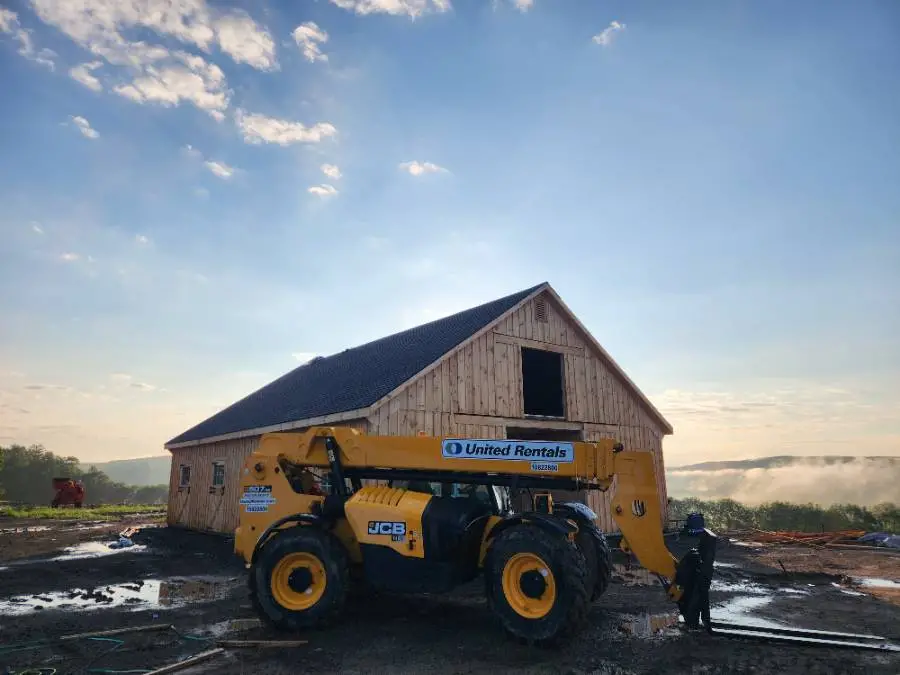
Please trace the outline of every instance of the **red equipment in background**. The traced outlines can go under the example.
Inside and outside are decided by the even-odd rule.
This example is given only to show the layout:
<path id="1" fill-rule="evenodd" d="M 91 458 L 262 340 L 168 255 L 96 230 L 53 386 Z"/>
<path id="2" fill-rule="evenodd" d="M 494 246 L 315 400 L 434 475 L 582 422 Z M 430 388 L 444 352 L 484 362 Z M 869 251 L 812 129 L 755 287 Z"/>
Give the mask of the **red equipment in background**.
<path id="1" fill-rule="evenodd" d="M 85 492 L 83 484 L 80 480 L 73 480 L 70 478 L 53 478 L 53 487 L 56 491 L 56 495 L 51 504 L 52 507 L 66 506 L 70 505 L 80 509 L 84 499 Z"/>

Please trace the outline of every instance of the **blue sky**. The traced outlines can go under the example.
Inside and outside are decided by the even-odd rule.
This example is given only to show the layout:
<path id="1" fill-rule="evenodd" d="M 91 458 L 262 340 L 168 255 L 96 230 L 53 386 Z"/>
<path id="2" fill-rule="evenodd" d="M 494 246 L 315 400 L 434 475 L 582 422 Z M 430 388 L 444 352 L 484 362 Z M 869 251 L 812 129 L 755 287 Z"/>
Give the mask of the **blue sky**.
<path id="1" fill-rule="evenodd" d="M 669 463 L 782 454 L 900 454 L 900 135 L 900 9 L 893 3 L 740 2 L 678 3 L 549 0 L 323 0 L 295 3 L 216 3 L 199 0 L 19 0 L 0 9 L 0 204 L 0 442 L 42 442 L 53 451 L 93 460 L 161 454 L 163 441 L 296 365 L 303 355 L 329 353 L 547 280 L 676 427 L 665 446 Z"/>

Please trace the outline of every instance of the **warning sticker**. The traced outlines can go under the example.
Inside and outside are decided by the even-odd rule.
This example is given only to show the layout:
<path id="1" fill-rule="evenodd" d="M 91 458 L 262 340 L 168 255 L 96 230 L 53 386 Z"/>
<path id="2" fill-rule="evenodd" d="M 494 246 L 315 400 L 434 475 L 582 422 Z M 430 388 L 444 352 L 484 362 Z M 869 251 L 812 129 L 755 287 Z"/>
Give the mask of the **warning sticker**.
<path id="1" fill-rule="evenodd" d="M 245 512 L 250 513 L 267 512 L 270 505 L 277 502 L 272 495 L 272 485 L 252 485 L 245 488 L 239 503 L 245 507 Z"/>

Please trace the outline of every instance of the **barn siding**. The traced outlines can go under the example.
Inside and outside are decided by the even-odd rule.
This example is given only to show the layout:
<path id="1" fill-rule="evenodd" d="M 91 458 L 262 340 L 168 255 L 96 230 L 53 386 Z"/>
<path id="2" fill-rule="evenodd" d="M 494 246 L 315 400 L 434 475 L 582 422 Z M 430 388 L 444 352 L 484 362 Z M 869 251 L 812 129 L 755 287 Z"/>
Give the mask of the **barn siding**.
<path id="1" fill-rule="evenodd" d="M 488 331 L 460 348 L 417 378 L 372 412 L 370 433 L 382 435 L 414 435 L 422 430 L 429 435 L 453 435 L 490 438 L 506 438 L 506 421 L 498 418 L 523 419 L 521 346 L 560 351 L 563 355 L 565 420 L 581 424 L 586 442 L 615 437 L 629 449 L 650 449 L 654 455 L 661 506 L 665 521 L 667 499 L 662 448 L 663 431 L 604 357 L 593 348 L 590 338 L 568 319 L 565 312 L 549 294 L 541 294 L 500 320 Z M 610 512 L 608 494 L 593 492 L 589 494 L 589 505 L 597 512 L 604 531 L 617 531 Z M 485 417 L 485 425 L 456 423 L 458 413 L 469 423 L 474 415 Z M 540 300 L 544 305 L 541 312 L 534 307 Z M 544 322 L 537 319 L 539 313 L 544 315 Z"/>

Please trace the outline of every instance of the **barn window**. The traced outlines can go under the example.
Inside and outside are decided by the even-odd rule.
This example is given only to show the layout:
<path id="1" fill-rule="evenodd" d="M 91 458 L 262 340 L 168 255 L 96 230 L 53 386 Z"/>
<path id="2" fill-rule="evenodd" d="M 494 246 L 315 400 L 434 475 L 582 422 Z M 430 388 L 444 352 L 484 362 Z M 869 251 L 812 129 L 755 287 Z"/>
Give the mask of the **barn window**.
<path id="1" fill-rule="evenodd" d="M 563 357 L 561 353 L 522 347 L 522 358 L 524 413 L 528 415 L 555 417 L 564 417 Z"/>
<path id="2" fill-rule="evenodd" d="M 213 487 L 219 487 L 224 486 L 225 480 L 225 464 L 221 461 L 213 461 L 212 483 Z"/>
<path id="3" fill-rule="evenodd" d="M 547 323 L 548 321 L 547 303 L 545 297 L 539 297 L 535 299 L 534 310 L 534 316 L 536 322 L 543 323 Z"/>
<path id="4" fill-rule="evenodd" d="M 190 465 L 180 464 L 179 479 L 179 487 L 187 487 L 190 485 L 191 469 Z"/>

